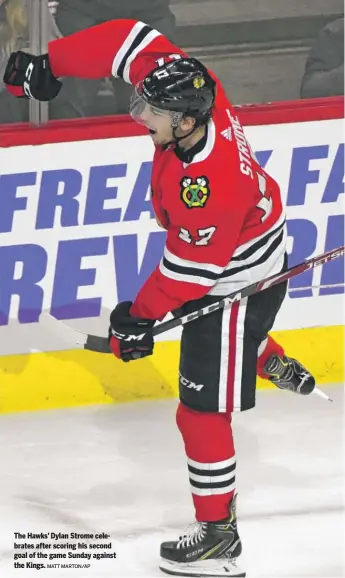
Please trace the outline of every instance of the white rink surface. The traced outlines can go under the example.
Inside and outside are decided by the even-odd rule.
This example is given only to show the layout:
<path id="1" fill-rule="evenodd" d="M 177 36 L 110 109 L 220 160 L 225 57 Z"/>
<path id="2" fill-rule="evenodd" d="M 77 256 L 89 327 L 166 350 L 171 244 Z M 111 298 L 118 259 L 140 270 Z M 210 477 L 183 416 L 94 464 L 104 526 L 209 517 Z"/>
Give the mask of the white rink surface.
<path id="1" fill-rule="evenodd" d="M 158 568 L 160 541 L 176 537 L 194 519 L 182 442 L 175 425 L 176 401 L 163 401 L 8 415 L 0 416 L 0 578 L 54 578 L 153 577 L 164 576 Z M 233 417 L 237 450 L 238 472 L 237 476 L 239 527 L 244 549 L 241 563 L 249 578 L 344 577 L 344 449 L 343 394 L 341 386 L 323 388 L 335 401 L 332 405 L 315 395 L 305 398 L 278 391 L 259 391 L 257 409 Z M 37 569 L 13 569 L 13 532 L 42 532 L 110 533 L 117 560 L 91 561 L 90 569 Z M 72 559 L 52 562 L 81 563 L 85 561 Z"/>

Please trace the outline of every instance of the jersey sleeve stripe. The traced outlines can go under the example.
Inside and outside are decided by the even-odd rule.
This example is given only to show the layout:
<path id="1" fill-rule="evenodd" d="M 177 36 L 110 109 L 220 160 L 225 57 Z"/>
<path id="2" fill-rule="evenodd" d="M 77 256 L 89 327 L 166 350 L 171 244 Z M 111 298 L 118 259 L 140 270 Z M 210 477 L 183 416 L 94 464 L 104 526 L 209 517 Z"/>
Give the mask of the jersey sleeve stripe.
<path id="1" fill-rule="evenodd" d="M 285 219 L 279 226 L 269 232 L 263 237 L 260 240 L 254 239 L 254 242 L 244 251 L 240 253 L 236 252 L 235 256 L 232 257 L 232 262 L 236 267 L 236 263 L 241 262 L 245 260 L 249 260 L 252 256 L 255 260 L 255 256 L 260 249 L 268 246 L 269 242 L 274 240 L 281 232 L 285 226 Z"/>
<path id="2" fill-rule="evenodd" d="M 191 283 L 201 285 L 208 287 L 213 287 L 216 282 L 217 278 L 213 273 L 207 273 L 207 271 L 191 268 L 186 268 L 175 265 L 163 258 L 160 263 L 159 267 L 161 274 L 168 278 L 173 280 L 187 283 Z M 214 278 L 209 278 L 211 274 Z"/>
<path id="3" fill-rule="evenodd" d="M 269 257 L 278 246 L 281 243 L 282 248 L 285 249 L 285 245 L 283 248 L 284 237 L 286 230 L 285 226 L 277 230 L 274 235 L 269 238 L 268 242 L 262 245 L 255 246 L 255 250 L 249 255 L 245 256 L 241 259 L 236 260 L 232 259 L 229 263 L 224 270 L 224 274 L 228 271 L 237 270 L 244 267 L 249 268 L 257 263 L 261 263 L 261 259 L 264 254 Z"/>
<path id="4" fill-rule="evenodd" d="M 122 77 L 123 68 L 124 68 L 128 54 L 131 48 L 133 43 L 143 29 L 149 28 L 147 25 L 139 21 L 133 27 L 131 31 L 127 37 L 125 41 L 117 53 L 113 61 L 112 68 L 112 75 L 115 77 Z"/>
<path id="5" fill-rule="evenodd" d="M 165 259 L 173 264 L 181 267 L 194 268 L 201 270 L 207 271 L 215 274 L 217 279 L 218 275 L 224 271 L 224 267 L 216 266 L 218 265 L 197 262 L 184 259 L 175 255 L 166 247 L 165 247 L 164 251 L 164 255 Z"/>
<path id="6" fill-rule="evenodd" d="M 232 276 L 236 275 L 244 271 L 246 271 L 261 264 L 269 262 L 270 257 L 279 249 L 279 255 L 285 251 L 285 229 L 284 229 L 276 236 L 268 247 L 266 246 L 264 251 L 259 255 L 255 255 L 255 260 L 249 261 L 244 259 L 241 263 L 234 263 L 230 262 L 230 265 L 220 274 L 219 278 L 223 279 Z"/>
<path id="7" fill-rule="evenodd" d="M 123 78 L 127 83 L 131 83 L 130 76 L 130 67 L 132 63 L 138 54 L 148 46 L 153 40 L 162 35 L 161 33 L 156 30 L 151 30 L 136 47 L 133 47 L 133 49 L 129 55 L 126 62 L 123 73 Z"/>
<path id="8" fill-rule="evenodd" d="M 142 22 L 137 22 L 133 27 L 131 31 L 115 57 L 112 66 L 112 75 L 115 77 L 119 77 L 129 83 L 130 83 L 129 70 L 130 72 L 130 66 L 138 54 L 152 42 L 156 37 L 161 36 L 161 33 Z"/>
<path id="9" fill-rule="evenodd" d="M 212 280 L 214 282 L 216 282 L 220 275 L 202 268 L 198 269 L 193 267 L 188 267 L 177 265 L 168 260 L 163 256 L 162 262 L 164 267 L 169 270 L 180 274 L 185 274 L 190 276 L 201 277 Z"/>
<path id="10" fill-rule="evenodd" d="M 286 215 L 284 209 L 279 218 L 268 231 L 241 245 L 237 247 L 233 255 L 232 260 L 240 260 L 248 258 L 251 255 L 259 248 L 263 246 L 262 239 L 266 243 L 271 237 L 273 235 L 284 227 L 286 223 Z"/>

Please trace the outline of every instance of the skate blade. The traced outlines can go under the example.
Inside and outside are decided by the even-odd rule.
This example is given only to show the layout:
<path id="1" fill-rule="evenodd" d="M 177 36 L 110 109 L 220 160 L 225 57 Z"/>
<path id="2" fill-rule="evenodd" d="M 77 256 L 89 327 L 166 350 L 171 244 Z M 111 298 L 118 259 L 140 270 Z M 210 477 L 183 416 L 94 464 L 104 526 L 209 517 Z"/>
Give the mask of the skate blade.
<path id="1" fill-rule="evenodd" d="M 235 561 L 215 559 L 203 561 L 196 561 L 192 563 L 180 563 L 167 560 L 162 558 L 159 567 L 165 573 L 172 575 L 192 577 L 207 577 L 226 576 L 229 578 L 246 578 L 246 573 L 237 566 Z"/>

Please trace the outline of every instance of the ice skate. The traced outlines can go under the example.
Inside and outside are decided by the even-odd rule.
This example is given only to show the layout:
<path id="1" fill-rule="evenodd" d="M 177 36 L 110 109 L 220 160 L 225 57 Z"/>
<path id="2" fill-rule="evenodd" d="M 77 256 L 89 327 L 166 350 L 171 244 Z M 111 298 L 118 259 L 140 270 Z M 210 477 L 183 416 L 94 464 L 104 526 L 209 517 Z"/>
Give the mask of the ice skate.
<path id="1" fill-rule="evenodd" d="M 312 393 L 315 387 L 315 379 L 302 364 L 295 359 L 286 356 L 280 357 L 276 355 L 272 355 L 266 364 L 264 370 L 267 375 L 269 380 L 281 389 L 291 391 L 298 394 L 305 395 Z"/>
<path id="2" fill-rule="evenodd" d="M 196 522 L 178 541 L 161 543 L 161 558 L 160 569 L 171 575 L 210 577 L 214 576 L 245 577 L 246 573 L 237 566 L 236 559 L 241 554 L 242 546 L 237 529 L 236 510 L 236 496 L 230 504 L 230 513 L 228 518 L 215 522 Z"/>

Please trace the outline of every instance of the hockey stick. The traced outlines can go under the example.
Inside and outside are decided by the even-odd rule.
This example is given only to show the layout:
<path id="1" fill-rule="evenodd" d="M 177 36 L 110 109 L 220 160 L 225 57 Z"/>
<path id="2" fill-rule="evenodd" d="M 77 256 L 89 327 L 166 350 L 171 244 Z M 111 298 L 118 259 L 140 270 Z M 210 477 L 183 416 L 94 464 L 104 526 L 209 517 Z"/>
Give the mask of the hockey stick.
<path id="1" fill-rule="evenodd" d="M 296 287 L 289 287 L 288 292 L 291 293 L 299 292 L 308 290 L 319 289 L 317 290 L 324 289 L 330 289 L 335 290 L 333 289 L 342 288 L 344 291 L 345 285 L 345 283 L 333 283 L 335 284 L 319 285 L 315 285 Z"/>
<path id="2" fill-rule="evenodd" d="M 182 326 L 196 319 L 228 306 L 233 303 L 288 280 L 307 271 L 344 255 L 344 246 L 337 248 L 292 267 L 286 271 L 271 276 L 261 281 L 256 282 L 236 292 L 234 292 L 215 303 L 204 307 L 196 311 L 178 318 L 173 319 L 158 325 L 153 328 L 153 335 L 156 336 L 177 327 Z M 39 318 L 46 324 L 48 323 L 56 333 L 60 334 L 63 339 L 68 339 L 76 345 L 82 346 L 80 348 L 95 352 L 104 353 L 110 353 L 108 338 L 85 333 L 75 329 L 58 320 L 49 314 L 45 313 Z M 127 335 L 127 341 L 134 341 L 142 336 Z"/>

